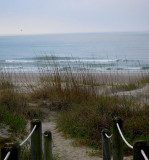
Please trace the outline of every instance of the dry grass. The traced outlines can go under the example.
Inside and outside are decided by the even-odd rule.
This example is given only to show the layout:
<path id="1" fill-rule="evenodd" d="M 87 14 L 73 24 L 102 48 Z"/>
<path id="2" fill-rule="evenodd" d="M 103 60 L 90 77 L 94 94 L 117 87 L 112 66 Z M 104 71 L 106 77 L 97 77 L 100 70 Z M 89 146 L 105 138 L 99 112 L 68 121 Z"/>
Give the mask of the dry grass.
<path id="1" fill-rule="evenodd" d="M 59 110 L 61 110 L 57 118 L 57 124 L 59 129 L 67 134 L 69 134 L 79 140 L 81 144 L 86 144 L 93 147 L 97 148 L 101 148 L 101 130 L 104 128 L 108 128 L 111 132 L 112 119 L 117 116 L 123 119 L 125 128 L 124 133 L 126 137 L 131 144 L 136 140 L 141 139 L 148 139 L 149 131 L 148 127 L 149 125 L 149 105 L 139 103 L 134 99 L 129 98 L 110 95 L 98 95 L 96 88 L 98 86 L 103 86 L 110 85 L 105 83 L 103 85 L 104 80 L 100 80 L 98 84 L 98 80 L 94 74 L 91 74 L 85 71 L 81 73 L 73 73 L 73 68 L 69 67 L 69 69 L 62 73 L 57 65 L 52 72 L 46 73 L 42 70 L 41 83 L 40 87 L 39 87 L 32 92 L 31 96 L 33 100 L 43 100 L 51 103 L 52 104 L 58 104 L 55 106 L 59 106 Z M 129 81 L 128 83 L 111 85 L 113 87 L 113 86 L 117 88 L 121 87 L 125 90 L 129 91 L 141 87 L 149 82 L 147 74 L 145 77 L 139 77 L 137 81 L 133 82 Z"/>

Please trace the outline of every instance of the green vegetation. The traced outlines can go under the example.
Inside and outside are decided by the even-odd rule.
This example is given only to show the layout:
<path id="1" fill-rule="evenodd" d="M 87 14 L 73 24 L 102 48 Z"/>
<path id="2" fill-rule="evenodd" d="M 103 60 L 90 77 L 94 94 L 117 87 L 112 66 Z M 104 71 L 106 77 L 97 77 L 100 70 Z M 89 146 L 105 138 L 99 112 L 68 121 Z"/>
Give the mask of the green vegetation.
<path id="1" fill-rule="evenodd" d="M 112 119 L 116 116 L 118 116 L 122 118 L 124 122 L 124 134 L 127 140 L 128 140 L 132 145 L 135 140 L 142 139 L 148 139 L 149 137 L 149 128 L 148 130 L 149 120 L 148 116 L 149 114 L 149 106 L 146 106 L 146 107 L 139 110 L 134 109 L 133 106 L 135 105 L 134 102 L 126 101 L 122 101 L 124 100 L 116 97 L 100 97 L 96 102 L 96 103 L 91 106 L 86 104 L 87 105 L 78 105 L 74 104 L 67 110 L 60 112 L 57 120 L 59 129 L 64 132 L 80 140 L 81 144 L 86 144 L 90 146 L 92 146 L 96 148 L 100 148 L 101 146 L 101 134 L 100 134 L 103 128 L 107 128 L 112 131 L 111 125 L 112 127 Z"/>
<path id="2" fill-rule="evenodd" d="M 126 138 L 132 145 L 135 140 L 142 139 L 149 139 L 149 117 L 149 104 L 143 104 L 135 99 L 129 98 L 123 96 L 105 95 L 99 95 L 96 89 L 97 81 L 93 75 L 86 73 L 81 73 L 78 75 L 72 73 L 70 68 L 66 73 L 61 73 L 58 68 L 55 68 L 52 74 L 44 74 L 47 76 L 42 75 L 42 83 L 41 87 L 35 90 L 31 95 L 33 100 L 47 101 L 51 103 L 54 107 L 58 107 L 59 111 L 57 119 L 57 125 L 60 130 L 69 135 L 76 138 L 81 144 L 90 146 L 97 149 L 101 149 L 101 132 L 104 127 L 112 131 L 112 119 L 115 117 L 121 117 L 124 122 L 124 134 Z M 148 83 L 148 76 L 140 78 L 134 82 L 130 82 L 123 84 L 112 85 L 116 88 L 122 87 L 123 91 L 128 91 L 139 88 Z"/>
<path id="3" fill-rule="evenodd" d="M 9 111 L 5 109 L 0 109 L 0 123 L 3 123 L 9 125 L 11 129 L 15 132 L 17 131 L 21 131 L 24 130 L 24 129 L 26 125 L 26 121 L 24 117 L 20 115 L 18 115 Z"/>

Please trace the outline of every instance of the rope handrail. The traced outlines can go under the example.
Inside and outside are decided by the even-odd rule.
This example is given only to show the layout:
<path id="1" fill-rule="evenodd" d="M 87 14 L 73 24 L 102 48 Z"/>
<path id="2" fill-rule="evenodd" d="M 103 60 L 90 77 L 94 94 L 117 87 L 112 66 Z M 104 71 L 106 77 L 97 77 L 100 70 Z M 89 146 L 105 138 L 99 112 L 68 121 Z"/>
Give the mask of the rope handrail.
<path id="1" fill-rule="evenodd" d="M 5 158 L 3 159 L 6 160 L 9 158 L 9 157 L 11 153 L 12 152 L 8 152 Z"/>
<path id="2" fill-rule="evenodd" d="M 121 136 L 121 137 L 125 143 L 126 145 L 132 149 L 133 149 L 133 146 L 128 143 L 124 137 L 122 133 L 118 123 L 116 123 L 118 130 Z"/>
<path id="3" fill-rule="evenodd" d="M 141 152 L 145 160 L 149 160 L 144 151 L 145 150 L 141 150 Z"/>
<path id="4" fill-rule="evenodd" d="M 37 126 L 38 125 L 35 125 L 31 132 L 27 137 L 20 145 L 21 146 L 28 140 L 33 133 Z"/>
<path id="5" fill-rule="evenodd" d="M 108 133 L 105 133 L 105 136 L 109 139 L 114 135 L 110 135 L 110 136 L 106 134 Z"/>

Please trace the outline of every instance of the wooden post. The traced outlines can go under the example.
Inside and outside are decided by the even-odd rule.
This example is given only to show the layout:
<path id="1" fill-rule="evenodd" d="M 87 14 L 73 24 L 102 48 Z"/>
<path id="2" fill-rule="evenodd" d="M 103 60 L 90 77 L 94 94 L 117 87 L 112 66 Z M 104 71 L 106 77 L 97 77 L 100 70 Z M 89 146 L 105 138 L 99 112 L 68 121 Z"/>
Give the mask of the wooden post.
<path id="1" fill-rule="evenodd" d="M 111 160 L 111 143 L 110 139 L 105 136 L 105 134 L 109 135 L 109 134 L 108 130 L 104 129 L 103 131 L 102 129 L 102 148 L 103 160 Z"/>
<path id="2" fill-rule="evenodd" d="M 36 128 L 34 132 L 31 137 L 31 160 L 42 160 L 42 125 L 40 120 L 36 119 L 35 119 L 31 121 L 31 130 L 33 129 L 36 124 Z"/>
<path id="3" fill-rule="evenodd" d="M 133 160 L 144 160 L 144 158 L 141 152 L 141 150 L 143 150 L 148 158 L 149 158 L 149 141 L 138 141 L 134 144 L 133 151 Z"/>
<path id="4" fill-rule="evenodd" d="M 123 160 L 123 141 L 119 132 L 116 124 L 118 123 L 121 129 L 122 127 L 122 120 L 119 118 L 114 118 L 113 121 L 113 132 L 112 141 L 113 155 L 113 160 Z"/>
<path id="5" fill-rule="evenodd" d="M 5 160 L 4 159 L 6 156 L 8 152 L 10 152 L 10 156 L 9 156 L 8 160 L 20 160 L 20 147 L 18 143 L 6 143 L 1 149 L 1 160 Z"/>
<path id="6" fill-rule="evenodd" d="M 44 160 L 52 160 L 52 135 L 51 131 L 45 131 L 44 134 Z"/>

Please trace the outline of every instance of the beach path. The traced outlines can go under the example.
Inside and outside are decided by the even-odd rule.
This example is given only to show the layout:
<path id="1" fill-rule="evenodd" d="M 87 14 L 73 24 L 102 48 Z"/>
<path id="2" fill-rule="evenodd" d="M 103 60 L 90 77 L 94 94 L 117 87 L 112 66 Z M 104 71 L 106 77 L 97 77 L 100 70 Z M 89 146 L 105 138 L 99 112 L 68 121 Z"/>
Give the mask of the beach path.
<path id="1" fill-rule="evenodd" d="M 43 133 L 46 130 L 50 130 L 52 132 L 53 142 L 53 150 L 54 154 L 57 154 L 60 158 L 60 160 L 78 160 L 76 159 L 85 160 L 102 160 L 102 158 L 96 157 L 91 157 L 87 154 L 92 151 L 90 148 L 82 146 L 81 147 L 77 147 L 72 145 L 73 141 L 72 139 L 68 138 L 65 137 L 63 133 L 58 130 L 56 126 L 56 122 L 50 118 L 49 122 L 48 120 L 43 121 L 42 125 Z"/>

